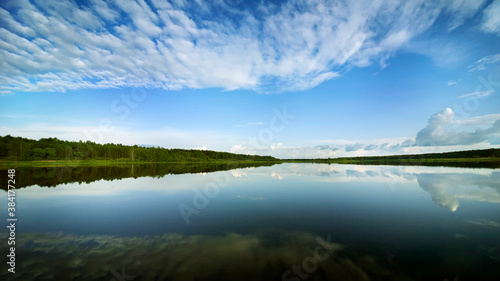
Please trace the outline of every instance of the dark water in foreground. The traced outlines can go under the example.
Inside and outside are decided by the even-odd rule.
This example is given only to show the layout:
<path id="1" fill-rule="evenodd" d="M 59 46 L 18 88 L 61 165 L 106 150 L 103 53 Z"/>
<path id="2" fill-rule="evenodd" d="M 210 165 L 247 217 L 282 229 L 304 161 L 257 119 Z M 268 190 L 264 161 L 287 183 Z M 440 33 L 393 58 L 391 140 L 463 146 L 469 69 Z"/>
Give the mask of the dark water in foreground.
<path id="1" fill-rule="evenodd" d="M 352 280 L 500 280 L 500 169 L 475 169 L 405 166 L 374 166 L 307 164 L 282 164 L 269 167 L 247 168 L 197 174 L 182 174 L 95 181 L 81 184 L 69 181 L 51 188 L 35 185 L 16 190 L 16 274 L 7 273 L 6 257 L 9 253 L 5 226 L 0 232 L 1 280 Z M 7 191 L 2 191 L 1 206 L 5 225 L 7 217 Z M 2 186 L 7 179 L 2 177 Z"/>

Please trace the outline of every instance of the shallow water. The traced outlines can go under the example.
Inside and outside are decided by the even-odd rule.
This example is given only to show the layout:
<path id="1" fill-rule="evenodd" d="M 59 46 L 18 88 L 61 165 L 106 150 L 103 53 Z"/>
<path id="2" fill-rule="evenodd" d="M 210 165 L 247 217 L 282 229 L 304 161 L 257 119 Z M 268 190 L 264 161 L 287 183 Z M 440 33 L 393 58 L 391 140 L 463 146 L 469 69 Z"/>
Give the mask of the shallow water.
<path id="1" fill-rule="evenodd" d="M 16 190 L 16 275 L 8 273 L 3 259 L 2 280 L 48 280 L 312 280 L 500 280 L 500 169 L 471 169 L 438 167 L 305 164 L 282 164 L 268 167 L 244 168 L 217 172 L 99 180 L 87 183 L 65 183 L 51 188 L 34 185 Z M 0 191 L 3 195 L 0 206 L 7 213 L 7 191 Z M 3 238 L 0 250 L 4 258 L 8 253 L 7 244 Z M 2 229 L 1 236 L 6 239 L 7 232 Z"/>

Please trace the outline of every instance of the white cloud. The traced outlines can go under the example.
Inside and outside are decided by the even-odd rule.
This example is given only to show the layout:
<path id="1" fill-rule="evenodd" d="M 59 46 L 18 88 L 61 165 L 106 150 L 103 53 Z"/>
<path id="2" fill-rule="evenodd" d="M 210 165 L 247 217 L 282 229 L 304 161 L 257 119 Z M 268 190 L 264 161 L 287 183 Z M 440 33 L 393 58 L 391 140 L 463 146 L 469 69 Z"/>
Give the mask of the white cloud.
<path id="1" fill-rule="evenodd" d="M 447 83 L 448 86 L 450 86 L 458 84 L 459 81 L 455 81 L 449 80 Z"/>
<path id="2" fill-rule="evenodd" d="M 346 145 L 345 150 L 347 152 L 353 151 L 357 151 L 365 148 L 365 145 L 364 144 L 356 143 L 354 144 L 350 144 Z"/>
<path id="3" fill-rule="evenodd" d="M 282 143 L 278 143 L 276 144 L 272 144 L 270 147 L 271 150 L 275 150 L 280 148 L 282 145 Z"/>
<path id="4" fill-rule="evenodd" d="M 485 91 L 478 91 L 463 95 L 458 98 L 463 98 L 471 96 L 477 96 L 475 97 L 480 98 L 488 96 L 495 92 L 493 91 L 495 90 L 489 90 Z"/>
<path id="5" fill-rule="evenodd" d="M 463 24 L 465 20 L 473 16 L 483 4 L 486 0 L 451 0 L 446 2 L 447 5 L 446 10 L 451 14 L 451 18 L 448 23 L 448 28 L 450 31 L 458 27 Z"/>
<path id="6" fill-rule="evenodd" d="M 481 28 L 483 31 L 491 33 L 495 33 L 500 36 L 500 0 L 494 0 L 483 12 L 483 19 L 482 23 Z"/>
<path id="7" fill-rule="evenodd" d="M 376 149 L 380 146 L 372 144 L 371 145 L 367 145 L 364 149 L 368 151 Z"/>
<path id="8" fill-rule="evenodd" d="M 500 62 L 500 54 L 494 54 L 496 55 L 492 55 L 484 57 L 480 59 L 475 63 L 471 65 L 468 66 L 470 72 L 478 71 L 487 69 L 486 65 L 495 63 Z"/>
<path id="9" fill-rule="evenodd" d="M 326 148 L 323 146 L 307 146 L 287 147 L 280 143 L 272 144 L 268 146 L 256 147 L 249 146 L 240 144 L 233 145 L 229 152 L 236 153 L 256 155 L 270 155 L 279 158 L 288 159 L 311 158 L 321 158 L 336 157 L 338 148 L 330 147 Z"/>
<path id="10" fill-rule="evenodd" d="M 496 114 L 491 114 L 480 116 L 473 117 L 465 119 L 458 120 L 454 120 L 454 122 L 452 123 L 462 126 L 490 126 L 498 120 L 500 120 L 500 113 Z"/>
<path id="11" fill-rule="evenodd" d="M 492 144 L 500 144 L 500 118 L 494 121 L 494 123 L 490 127 L 483 129 L 477 129 L 474 131 L 459 131 L 447 127 L 454 123 L 454 112 L 449 108 L 446 109 L 431 116 L 426 127 L 417 133 L 415 141 L 415 146 L 437 146 L 466 145 L 484 142 Z M 463 123 L 467 123 L 467 121 L 462 121 Z"/>
<path id="12" fill-rule="evenodd" d="M 366 156 L 431 153 L 500 147 L 500 114 L 491 114 L 460 119 L 456 120 L 454 111 L 448 108 L 429 117 L 428 125 L 417 133 L 415 137 L 373 140 L 360 140 L 356 141 L 344 140 L 323 140 L 321 145 L 288 147 L 280 143 L 256 148 L 240 144 L 232 147 L 231 152 L 248 154 L 269 155 L 280 158 L 316 158 Z"/>
<path id="13" fill-rule="evenodd" d="M 287 146 L 282 143 L 273 144 L 266 146 L 253 147 L 246 144 L 234 144 L 229 151 L 235 153 L 258 155 L 270 155 L 274 157 L 286 159 L 297 159 L 304 158 L 308 159 L 319 158 L 394 155 L 407 154 L 440 153 L 444 152 L 494 148 L 500 148 L 500 113 L 455 120 L 452 109 L 447 109 L 439 113 L 434 114 L 429 120 L 429 124 L 414 137 L 387 139 L 350 141 L 352 140 L 326 140 L 320 141 L 321 145 Z"/>
<path id="14" fill-rule="evenodd" d="M 105 20 L 111 22 L 115 22 L 119 17 L 119 16 L 118 12 L 112 9 L 111 10 L 109 6 L 105 1 L 101 0 L 92 0 L 93 10 L 100 16 Z"/>
<path id="15" fill-rule="evenodd" d="M 307 89 L 339 76 L 343 70 L 370 65 L 375 61 L 385 66 L 385 62 L 397 50 L 430 27 L 444 8 L 454 18 L 453 28 L 475 13 L 482 1 L 456 1 L 451 4 L 429 1 L 315 1 L 291 0 L 276 6 L 261 3 L 254 11 L 241 10 L 239 6 L 227 5 L 224 1 L 207 3 L 182 1 L 168 2 L 136 0 L 117 0 L 113 2 L 94 0 L 82 5 L 67 1 L 48 0 L 31 3 L 27 1 L 11 2 L 16 6 L 10 10 L 0 9 L 0 55 L 3 59 L 0 71 L 0 92 L 33 91 L 61 91 L 79 89 L 139 87 L 172 89 L 218 87 L 226 89 L 254 89 L 266 91 L 299 90 Z M 221 14 L 231 15 L 222 19 Z"/>

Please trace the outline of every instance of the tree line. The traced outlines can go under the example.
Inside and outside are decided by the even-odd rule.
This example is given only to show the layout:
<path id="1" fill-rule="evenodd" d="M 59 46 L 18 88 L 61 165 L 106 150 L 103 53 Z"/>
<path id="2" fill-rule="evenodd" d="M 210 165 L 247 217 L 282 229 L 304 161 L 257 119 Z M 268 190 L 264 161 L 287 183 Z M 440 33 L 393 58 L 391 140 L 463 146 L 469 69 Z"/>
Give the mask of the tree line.
<path id="1" fill-rule="evenodd" d="M 394 155 L 382 156 L 365 156 L 347 157 L 329 158 L 307 159 L 287 159 L 287 161 L 294 162 L 316 162 L 321 161 L 326 162 L 331 161 L 335 162 L 340 161 L 370 161 L 393 160 L 422 160 L 429 159 L 427 160 L 440 159 L 466 159 L 495 158 L 500 158 L 500 149 L 496 148 L 489 149 L 484 149 L 474 150 L 460 151 L 437 153 L 413 154 Z"/>
<path id="2" fill-rule="evenodd" d="M 500 149 L 496 148 L 492 148 L 489 149 L 461 151 L 437 153 L 415 154 L 380 156 L 368 156 L 348 157 L 332 158 L 310 159 L 288 159 L 284 161 L 291 162 L 314 163 L 327 163 L 350 164 L 383 165 L 413 165 L 436 166 L 466 167 L 483 168 L 500 168 Z"/>
<path id="3" fill-rule="evenodd" d="M 204 162 L 221 160 L 254 161 L 277 161 L 279 160 L 271 156 L 263 156 L 238 154 L 205 150 L 169 149 L 158 147 L 130 146 L 126 145 L 109 143 L 105 144 L 99 144 L 89 141 L 66 141 L 55 138 L 43 138 L 36 140 L 20 137 L 8 136 L 0 136 L 0 159 L 6 160 L 17 161 L 56 160 L 111 160 L 137 162 Z"/>
<path id="4" fill-rule="evenodd" d="M 337 160 L 411 160 L 434 159 L 452 159 L 465 158 L 469 159 L 480 158 L 500 158 L 500 149 L 491 148 L 491 149 L 470 150 L 464 151 L 447 152 L 439 153 L 412 154 L 401 155 L 379 156 L 369 156 L 351 157 L 347 157 L 337 158 Z"/>

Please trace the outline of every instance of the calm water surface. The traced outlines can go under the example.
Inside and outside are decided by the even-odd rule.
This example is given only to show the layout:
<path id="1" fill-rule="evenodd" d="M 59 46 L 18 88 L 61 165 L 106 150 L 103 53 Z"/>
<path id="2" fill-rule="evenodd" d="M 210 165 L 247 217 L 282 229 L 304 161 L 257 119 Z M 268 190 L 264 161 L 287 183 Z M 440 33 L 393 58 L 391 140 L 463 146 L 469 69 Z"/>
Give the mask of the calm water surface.
<path id="1" fill-rule="evenodd" d="M 7 245 L 5 228 L 1 229 L 2 280 L 295 280 L 500 280 L 500 170 L 404 166 L 369 166 L 313 164 L 282 164 L 269 167 L 245 168 L 209 173 L 171 175 L 61 184 L 51 188 L 34 185 L 17 190 L 16 275 L 8 274 L 6 264 Z M 7 213 L 7 191 L 0 191 L 3 195 L 0 206 Z"/>

